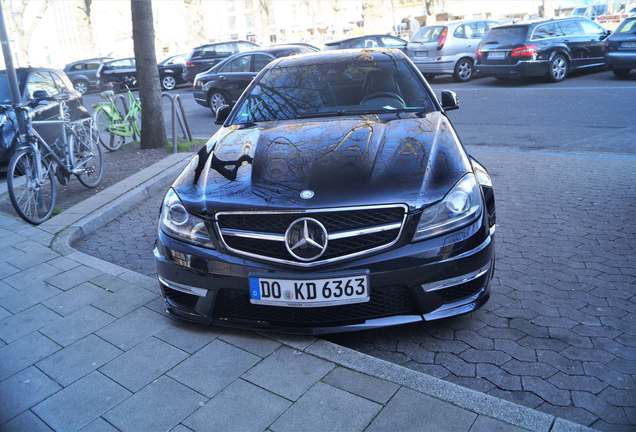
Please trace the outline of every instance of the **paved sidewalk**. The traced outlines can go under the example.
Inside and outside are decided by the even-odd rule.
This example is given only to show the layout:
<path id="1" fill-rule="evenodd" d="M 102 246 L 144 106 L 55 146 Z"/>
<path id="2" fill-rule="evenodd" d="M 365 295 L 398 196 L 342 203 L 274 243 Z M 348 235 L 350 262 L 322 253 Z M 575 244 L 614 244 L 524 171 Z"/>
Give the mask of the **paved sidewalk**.
<path id="1" fill-rule="evenodd" d="M 73 250 L 66 243 L 74 236 L 90 231 L 145 197 L 159 174 L 168 176 L 181 162 L 174 158 L 139 173 L 135 181 L 124 181 L 35 229 L 7 216 L 0 216 L 0 245 L 4 252 L 0 258 L 0 430 L 5 431 L 213 431 L 217 430 L 330 431 L 434 430 L 439 431 L 571 431 L 588 429 L 545 414 L 344 348 L 321 339 L 265 335 L 180 324 L 167 318 L 154 279 Z"/>

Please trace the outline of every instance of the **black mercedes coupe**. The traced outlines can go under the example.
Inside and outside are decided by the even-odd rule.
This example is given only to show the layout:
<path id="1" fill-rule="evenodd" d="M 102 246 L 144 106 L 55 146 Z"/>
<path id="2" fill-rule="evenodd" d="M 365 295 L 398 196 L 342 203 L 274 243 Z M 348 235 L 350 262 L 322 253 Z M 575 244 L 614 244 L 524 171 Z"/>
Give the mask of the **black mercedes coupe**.
<path id="1" fill-rule="evenodd" d="M 459 107 L 454 92 L 442 92 L 440 103 L 419 71 L 401 51 L 387 48 L 322 52 L 275 59 L 259 73 L 233 107 L 220 107 L 217 118 L 223 125 L 183 170 L 165 196 L 161 210 L 155 253 L 159 282 L 169 313 L 178 318 L 209 324 L 307 334 L 342 332 L 440 319 L 471 312 L 487 302 L 494 264 L 495 203 L 491 179 L 485 168 L 467 154 L 446 112 Z"/>

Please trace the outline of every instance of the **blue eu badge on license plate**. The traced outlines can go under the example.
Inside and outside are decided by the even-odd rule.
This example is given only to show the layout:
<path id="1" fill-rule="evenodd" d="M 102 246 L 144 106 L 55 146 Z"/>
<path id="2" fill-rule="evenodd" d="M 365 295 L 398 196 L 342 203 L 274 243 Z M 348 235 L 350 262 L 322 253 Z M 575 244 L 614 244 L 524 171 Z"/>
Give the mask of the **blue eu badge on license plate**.
<path id="1" fill-rule="evenodd" d="M 250 295 L 250 299 L 256 300 L 260 300 L 261 296 L 260 297 L 260 292 L 259 281 L 257 277 L 250 277 L 249 280 Z"/>

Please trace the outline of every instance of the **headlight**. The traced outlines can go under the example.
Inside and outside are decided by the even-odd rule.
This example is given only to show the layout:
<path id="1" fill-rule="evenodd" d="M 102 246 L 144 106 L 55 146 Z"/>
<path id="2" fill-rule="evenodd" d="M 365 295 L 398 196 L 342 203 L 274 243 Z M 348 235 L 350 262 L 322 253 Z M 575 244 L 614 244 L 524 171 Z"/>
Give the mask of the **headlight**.
<path id="1" fill-rule="evenodd" d="M 469 173 L 462 178 L 441 201 L 424 209 L 414 235 L 413 241 L 421 240 L 439 235 L 463 227 L 477 220 L 481 215 L 482 202 L 480 189 L 478 185 L 474 174 Z"/>
<path id="2" fill-rule="evenodd" d="M 208 248 L 215 248 L 205 222 L 200 218 L 189 213 L 183 205 L 174 191 L 170 188 L 164 199 L 161 212 L 159 226 L 167 235 L 184 241 L 189 243 Z"/>

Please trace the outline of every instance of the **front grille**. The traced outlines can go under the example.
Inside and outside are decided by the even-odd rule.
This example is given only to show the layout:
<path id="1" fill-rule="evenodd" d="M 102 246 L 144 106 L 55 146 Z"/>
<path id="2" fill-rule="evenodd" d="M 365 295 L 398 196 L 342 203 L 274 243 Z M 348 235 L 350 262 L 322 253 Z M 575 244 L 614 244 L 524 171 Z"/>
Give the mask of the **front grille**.
<path id="1" fill-rule="evenodd" d="M 323 326 L 342 325 L 359 323 L 369 319 L 398 315 L 418 314 L 409 290 L 406 286 L 389 286 L 372 290 L 369 302 L 355 304 L 314 308 L 300 308 L 254 305 L 249 302 L 248 293 L 240 290 L 224 289 L 218 292 L 214 314 L 215 319 L 222 319 L 256 321 L 264 321 L 271 325 L 290 326 Z"/>
<path id="2" fill-rule="evenodd" d="M 259 259 L 295 265 L 310 266 L 338 260 L 373 252 L 390 246 L 398 240 L 406 214 L 406 205 L 394 205 L 392 206 L 361 207 L 350 209 L 319 210 L 302 212 L 221 212 L 217 214 L 216 221 L 221 240 L 230 251 Z M 285 232 L 293 222 L 302 217 L 308 217 L 319 221 L 327 231 L 329 238 L 326 249 L 322 255 L 314 261 L 307 262 L 297 259 L 287 251 L 284 239 Z M 345 236 L 332 237 L 332 234 L 350 233 Z M 265 234 L 269 238 L 262 238 Z"/>

